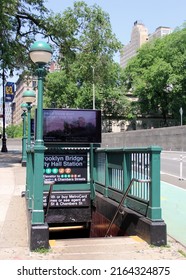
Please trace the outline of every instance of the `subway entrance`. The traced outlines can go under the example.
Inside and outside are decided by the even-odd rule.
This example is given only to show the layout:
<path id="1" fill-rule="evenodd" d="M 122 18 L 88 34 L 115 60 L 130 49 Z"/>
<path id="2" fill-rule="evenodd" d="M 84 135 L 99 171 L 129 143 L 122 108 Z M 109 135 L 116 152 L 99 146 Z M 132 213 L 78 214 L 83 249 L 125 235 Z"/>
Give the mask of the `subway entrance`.
<path id="1" fill-rule="evenodd" d="M 44 236 L 46 248 L 47 246 L 47 239 L 56 238 L 81 238 L 90 236 L 93 207 L 95 198 L 94 179 L 94 152 L 97 147 L 100 147 L 101 139 L 101 110 L 65 109 L 43 109 L 43 137 L 45 149 L 43 157 L 43 190 L 42 195 L 44 218 L 44 226 L 41 230 L 37 225 L 33 225 L 31 233 L 31 248 L 35 248 L 40 241 L 33 236 L 37 234 L 37 229 L 39 229 L 39 235 Z M 30 200 L 34 199 L 36 202 L 37 198 L 29 192 Z M 37 119 L 37 110 L 36 117 Z"/>

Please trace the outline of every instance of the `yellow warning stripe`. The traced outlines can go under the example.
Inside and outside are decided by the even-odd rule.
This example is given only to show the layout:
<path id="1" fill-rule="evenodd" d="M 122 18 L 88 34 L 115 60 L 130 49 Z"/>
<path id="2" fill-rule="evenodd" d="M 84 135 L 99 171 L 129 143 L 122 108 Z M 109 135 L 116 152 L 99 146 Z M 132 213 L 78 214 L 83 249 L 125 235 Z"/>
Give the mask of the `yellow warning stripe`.
<path id="1" fill-rule="evenodd" d="M 56 246 L 56 240 L 49 240 L 49 244 L 51 248 L 52 247 Z"/>
<path id="2" fill-rule="evenodd" d="M 138 236 L 131 236 L 129 237 L 136 241 L 140 242 L 144 242 L 144 240 Z"/>

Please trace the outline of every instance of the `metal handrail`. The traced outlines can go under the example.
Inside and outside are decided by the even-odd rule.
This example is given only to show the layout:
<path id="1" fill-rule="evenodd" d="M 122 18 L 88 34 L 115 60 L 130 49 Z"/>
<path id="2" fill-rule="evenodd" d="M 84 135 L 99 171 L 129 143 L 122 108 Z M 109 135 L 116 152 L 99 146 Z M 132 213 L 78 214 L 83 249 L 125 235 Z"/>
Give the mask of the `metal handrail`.
<path id="1" fill-rule="evenodd" d="M 105 237 L 108 237 L 108 234 L 116 218 L 121 206 L 126 198 L 128 194 L 130 189 L 132 186 L 133 182 L 148 183 L 152 182 L 151 181 L 150 179 L 138 179 L 134 178 L 130 181 L 129 185 L 126 190 L 122 197 L 122 198 L 118 206 L 115 214 L 112 220 L 109 225 L 109 226 L 105 235 Z"/>

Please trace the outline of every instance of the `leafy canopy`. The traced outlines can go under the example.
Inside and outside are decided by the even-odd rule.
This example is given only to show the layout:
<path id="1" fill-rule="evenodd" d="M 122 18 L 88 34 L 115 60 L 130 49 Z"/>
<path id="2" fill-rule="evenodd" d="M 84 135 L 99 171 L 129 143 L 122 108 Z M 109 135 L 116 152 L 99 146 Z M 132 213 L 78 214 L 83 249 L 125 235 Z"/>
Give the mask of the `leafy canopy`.
<path id="1" fill-rule="evenodd" d="M 53 15 L 48 22 L 48 33 L 51 37 L 53 42 L 58 46 L 59 52 L 59 59 L 60 71 L 48 75 L 46 80 L 45 105 L 49 107 L 53 104 L 57 107 L 84 108 L 92 108 L 93 104 L 93 93 L 95 88 L 96 109 L 102 109 L 104 116 L 111 115 L 117 118 L 121 113 L 123 116 L 123 107 L 127 101 L 121 93 L 121 68 L 113 59 L 114 54 L 121 48 L 121 44 L 112 32 L 109 15 L 102 10 L 99 6 L 95 5 L 90 7 L 84 2 L 75 2 L 73 8 L 69 8 L 62 14 Z"/>
<path id="2" fill-rule="evenodd" d="M 106 13 L 97 5 L 89 6 L 83 1 L 75 2 L 73 8 L 68 8 L 62 13 L 53 14 L 46 9 L 44 0 L 1 0 L 0 19 L 1 23 L 0 28 L 0 68 L 4 68 L 6 75 L 17 69 L 31 68 L 28 52 L 31 44 L 34 41 L 39 37 L 43 37 L 53 45 L 54 53 L 54 59 L 58 61 L 60 68 L 59 72 L 48 75 L 46 83 L 45 102 L 46 106 L 51 106 L 52 103 L 59 107 L 71 107 L 92 108 L 93 85 L 95 86 L 96 104 L 96 108 L 102 109 L 105 116 L 110 115 L 117 117 L 121 114 L 126 114 L 128 107 L 125 96 L 121 93 L 122 86 L 121 77 L 122 75 L 120 66 L 113 61 L 113 57 L 116 52 L 121 49 L 121 44 L 113 33 L 111 27 L 109 15 Z M 123 112 L 124 107 L 127 109 Z"/>
<path id="3" fill-rule="evenodd" d="M 44 0 L 1 0 L 0 17 L 0 23 L 1 21 L 0 30 L 0 67 L 6 71 L 6 73 L 8 69 L 11 73 L 15 69 L 25 68 L 24 67 L 29 64 L 29 57 L 28 52 L 30 45 L 34 40 L 36 34 L 42 33 L 43 36 L 46 36 L 46 26 L 45 22 L 47 18 L 48 12 L 44 4 Z"/>
<path id="4" fill-rule="evenodd" d="M 149 114 L 156 113 L 161 114 L 164 119 L 165 124 L 167 124 L 167 118 L 170 116 L 176 119 L 179 119 L 179 109 L 182 107 L 185 112 L 186 110 L 186 27 L 167 36 L 155 40 L 144 45 L 139 50 L 137 56 L 130 61 L 125 70 L 125 84 L 126 90 L 132 91 L 134 95 L 138 97 L 139 102 L 137 102 L 138 112 L 145 114 Z"/>

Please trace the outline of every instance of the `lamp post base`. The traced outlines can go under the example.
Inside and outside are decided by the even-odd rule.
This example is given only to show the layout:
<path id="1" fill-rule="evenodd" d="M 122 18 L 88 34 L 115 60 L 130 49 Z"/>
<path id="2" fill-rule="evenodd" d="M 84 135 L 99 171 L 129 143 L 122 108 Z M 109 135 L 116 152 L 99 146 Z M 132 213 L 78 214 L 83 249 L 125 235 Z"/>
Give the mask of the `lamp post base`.
<path id="1" fill-rule="evenodd" d="M 6 138 L 2 138 L 2 147 L 1 152 L 8 152 L 6 144 Z"/>
<path id="2" fill-rule="evenodd" d="M 30 234 L 30 250 L 33 251 L 39 249 L 49 249 L 49 231 L 48 224 L 46 223 L 42 224 L 34 225 L 31 225 Z"/>

